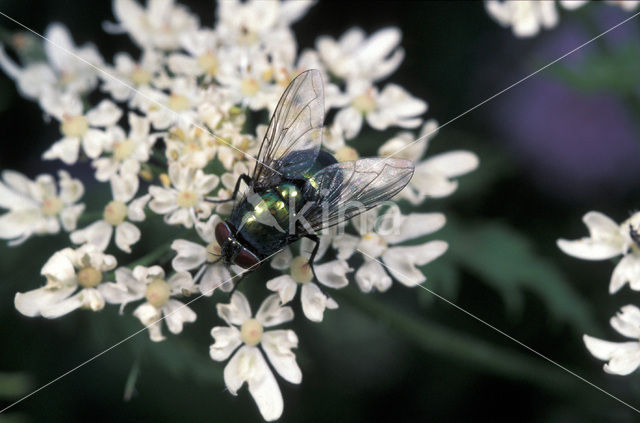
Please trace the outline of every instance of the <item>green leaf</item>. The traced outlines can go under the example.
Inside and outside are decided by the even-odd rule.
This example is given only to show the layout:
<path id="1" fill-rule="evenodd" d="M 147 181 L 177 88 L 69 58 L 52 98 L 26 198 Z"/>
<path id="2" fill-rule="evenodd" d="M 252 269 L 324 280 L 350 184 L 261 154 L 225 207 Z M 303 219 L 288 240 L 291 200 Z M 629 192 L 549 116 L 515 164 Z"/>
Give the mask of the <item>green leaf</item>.
<path id="1" fill-rule="evenodd" d="M 640 50 L 633 42 L 616 47 L 616 50 L 587 49 L 583 52 L 586 56 L 579 65 L 560 62 L 549 68 L 548 72 L 555 78 L 568 84 L 575 89 L 586 92 L 613 92 L 625 96 L 637 89 L 638 85 L 638 76 L 640 72 Z"/>
<path id="2" fill-rule="evenodd" d="M 555 318 L 581 329 L 591 329 L 596 326 L 586 302 L 574 289 L 552 261 L 538 254 L 525 236 L 506 224 L 493 222 L 470 225 L 463 225 L 450 220 L 446 230 L 450 236 L 443 237 L 450 242 L 450 254 L 458 265 L 472 273 L 500 293 L 509 312 L 518 314 L 523 309 L 523 294 L 525 290 L 535 293 L 544 303 Z M 555 251 L 555 244 L 549 247 Z"/>
<path id="3" fill-rule="evenodd" d="M 0 399 L 16 399 L 25 395 L 34 388 L 31 378 L 25 373 L 17 372 L 15 373 L 0 373 Z"/>

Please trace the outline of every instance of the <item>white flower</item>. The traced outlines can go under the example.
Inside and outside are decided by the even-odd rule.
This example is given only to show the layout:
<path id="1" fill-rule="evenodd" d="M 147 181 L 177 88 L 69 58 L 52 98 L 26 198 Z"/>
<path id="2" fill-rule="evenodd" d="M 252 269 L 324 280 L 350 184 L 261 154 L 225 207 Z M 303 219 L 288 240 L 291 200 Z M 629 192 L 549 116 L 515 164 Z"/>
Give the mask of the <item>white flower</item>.
<path id="1" fill-rule="evenodd" d="M 278 293 L 282 304 L 290 302 L 296 294 L 298 285 L 302 285 L 300 297 L 303 312 L 308 319 L 317 322 L 322 321 L 325 308 L 334 309 L 339 306 L 333 299 L 327 296 L 317 284 L 313 282 L 314 275 L 308 261 L 315 244 L 308 239 L 304 238 L 300 242 L 300 255 L 294 258 L 289 247 L 278 254 L 271 263 L 273 267 L 282 270 L 288 269 L 289 273 L 267 281 L 267 288 Z M 329 243 L 329 237 L 324 236 L 315 259 L 313 269 L 317 277 L 317 281 L 328 288 L 339 289 L 348 285 L 347 273 L 354 270 L 343 260 L 339 259 L 320 264 L 315 264 L 323 255 Z M 322 246 L 324 240 L 324 249 Z"/>
<path id="2" fill-rule="evenodd" d="M 108 136 L 104 146 L 105 151 L 112 154 L 106 157 L 101 157 L 93 161 L 92 165 L 96 170 L 96 179 L 103 182 L 107 181 L 116 174 L 136 176 L 140 170 L 140 163 L 149 161 L 149 153 L 159 135 L 150 135 L 150 124 L 147 118 L 138 116 L 134 113 L 129 113 L 129 122 L 130 130 L 128 136 L 120 126 L 114 126 L 107 131 Z"/>
<path id="3" fill-rule="evenodd" d="M 220 2 L 217 6 L 217 23 L 216 30 L 219 34 L 221 41 L 233 49 L 240 50 L 247 47 L 247 54 L 256 52 L 260 49 L 272 53 L 287 51 L 287 55 L 295 55 L 295 42 L 289 26 L 304 15 L 313 2 L 308 0 L 300 1 L 251 0 L 244 2 L 233 0 Z"/>
<path id="4" fill-rule="evenodd" d="M 215 228 L 220 221 L 219 216 L 215 215 L 210 217 L 206 223 L 197 223 L 196 228 L 198 233 L 206 245 L 203 245 L 180 239 L 173 241 L 171 248 L 176 251 L 177 255 L 172 262 L 173 268 L 177 271 L 189 271 L 194 269 L 198 269 L 193 281 L 197 282 L 201 293 L 206 296 L 211 296 L 216 288 L 220 288 L 224 291 L 229 292 L 234 286 L 229 270 L 225 264 L 220 261 L 220 247 L 215 238 Z"/>
<path id="5" fill-rule="evenodd" d="M 164 139 L 166 146 L 166 156 L 169 161 L 173 162 L 177 162 L 184 166 L 193 168 L 202 169 L 215 157 L 217 142 L 215 138 L 208 133 L 199 128 L 192 125 L 184 124 L 179 124 L 169 130 L 169 136 Z"/>
<path id="6" fill-rule="evenodd" d="M 247 62 L 241 58 L 244 54 L 240 49 L 232 53 L 221 65 L 217 78 L 220 83 L 229 94 L 232 101 L 248 107 L 252 110 L 259 110 L 267 108 L 273 111 L 284 89 L 278 84 L 274 82 L 271 74 L 272 68 L 267 55 L 261 52 L 255 53 L 251 58 L 251 62 L 239 66 L 238 63 Z"/>
<path id="7" fill-rule="evenodd" d="M 633 305 L 628 305 L 621 308 L 620 312 L 610 320 L 610 324 L 616 331 L 625 336 L 634 340 L 627 342 L 612 342 L 606 341 L 586 335 L 582 336 L 588 350 L 597 358 L 609 362 L 604 365 L 604 371 L 611 374 L 626 375 L 630 374 L 636 370 L 640 364 L 640 309 Z"/>
<path id="8" fill-rule="evenodd" d="M 353 28 L 343 34 L 337 42 L 327 36 L 320 36 L 315 44 L 321 59 L 332 74 L 348 81 L 355 79 L 372 82 L 385 78 L 397 69 L 404 57 L 404 50 L 398 46 L 401 39 L 401 31 L 397 28 L 391 27 L 379 30 L 367 39 L 364 31 L 359 28 Z"/>
<path id="9" fill-rule="evenodd" d="M 404 246 L 394 245 L 435 232 L 445 224 L 445 216 L 439 213 L 414 213 L 407 215 L 402 215 L 397 208 L 390 208 L 381 214 L 376 208 L 352 220 L 360 236 L 345 234 L 334 236 L 333 245 L 338 251 L 338 258 L 346 259 L 356 252 L 360 252 L 365 262 L 356 272 L 355 279 L 362 292 L 369 292 L 374 288 L 382 292 L 390 288 L 392 280 L 385 270 L 385 266 L 394 278 L 406 286 L 413 287 L 427 280 L 417 266 L 423 266 L 440 256 L 446 251 L 448 244 L 440 240 L 431 241 L 418 245 Z"/>
<path id="10" fill-rule="evenodd" d="M 216 199 L 221 200 L 230 199 L 240 176 L 244 174 L 249 174 L 249 169 L 246 163 L 238 160 L 233 166 L 232 172 L 225 172 L 221 177 L 221 186 L 216 195 Z M 234 201 L 220 202 L 216 208 L 217 213 L 225 215 L 229 215 L 231 212 L 234 205 Z M 238 196 L 242 196 L 242 192 L 238 192 Z"/>
<path id="11" fill-rule="evenodd" d="M 174 334 L 181 333 L 185 322 L 194 322 L 197 316 L 193 310 L 173 297 L 191 294 L 195 290 L 193 280 L 188 272 L 177 272 L 166 280 L 164 270 L 158 266 L 147 267 L 137 266 L 132 271 L 128 268 L 118 268 L 115 273 L 116 281 L 102 285 L 101 290 L 106 301 L 112 304 L 121 304 L 120 310 L 121 314 L 127 303 L 145 298 L 146 302 L 138 306 L 133 313 L 149 330 L 150 339 L 156 343 L 165 339 L 162 334 L 161 321 L 164 320 L 170 332 Z"/>
<path id="12" fill-rule="evenodd" d="M 8 209 L 8 212 L 0 216 L 0 238 L 12 240 L 9 244 L 14 245 L 22 243 L 32 235 L 52 234 L 59 232 L 61 225 L 67 232 L 75 229 L 78 218 L 84 210 L 84 204 L 75 204 L 83 196 L 84 190 L 82 183 L 77 179 L 71 178 L 65 170 L 58 170 L 59 186 L 59 191 L 53 177 L 49 175 L 39 175 L 33 182 L 16 171 L 4 170 L 2 174 L 2 182 L 0 182 L 0 207 Z"/>
<path id="13" fill-rule="evenodd" d="M 422 100 L 413 97 L 400 86 L 393 84 L 388 84 L 380 93 L 374 85 L 358 80 L 347 83 L 347 93 L 351 101 L 350 105 L 340 110 L 335 117 L 335 122 L 344 130 L 345 138 L 349 139 L 359 135 L 364 118 L 373 129 L 383 130 L 393 126 L 397 126 L 405 128 L 416 128 L 422 123 L 422 118 L 417 117 L 427 111 L 427 104 Z"/>
<path id="14" fill-rule="evenodd" d="M 67 28 L 63 24 L 53 23 L 47 27 L 44 37 L 47 41 L 43 43 L 48 63 L 39 62 L 27 64 L 23 69 L 19 67 L 5 54 L 4 50 L 0 45 L 0 65 L 11 78 L 15 80 L 22 95 L 31 99 L 38 99 L 45 93 L 57 95 L 64 93 L 78 95 L 86 93 L 97 85 L 97 70 L 87 63 L 100 67 L 103 60 L 94 45 L 76 47 Z"/>
<path id="15" fill-rule="evenodd" d="M 26 316 L 33 317 L 40 315 L 47 318 L 57 318 L 79 308 L 90 309 L 94 311 L 101 310 L 104 306 L 105 302 L 100 290 L 103 276 L 103 272 L 111 270 L 118 264 L 113 256 L 104 254 L 91 245 L 85 245 L 77 249 L 66 248 L 54 254 L 42 268 L 41 274 L 47 278 L 47 282 L 44 287 L 23 293 L 16 293 L 14 303 L 17 310 Z"/>
<path id="16" fill-rule="evenodd" d="M 103 251 L 107 248 L 115 228 L 115 243 L 119 249 L 127 253 L 131 253 L 131 245 L 135 244 L 140 238 L 140 230 L 133 224 L 125 220 L 140 221 L 145 219 L 144 208 L 149 200 L 149 194 L 132 201 L 137 191 L 139 182 L 136 175 L 119 176 L 115 175 L 111 180 L 112 195 L 113 200 L 106 205 L 103 214 L 103 218 L 84 228 L 71 233 L 70 238 L 73 243 L 78 244 L 88 243 L 96 246 L 99 250 Z"/>
<path id="17" fill-rule="evenodd" d="M 149 186 L 149 192 L 153 198 L 148 206 L 156 213 L 165 215 L 164 219 L 167 224 L 174 225 L 181 224 L 188 228 L 201 218 L 207 218 L 211 213 L 211 204 L 204 199 L 219 183 L 219 177 L 213 174 L 207 175 L 200 169 L 196 170 L 173 162 L 169 167 L 169 178 L 172 187 L 165 188 L 157 186 Z"/>
<path id="18" fill-rule="evenodd" d="M 170 79 L 169 85 L 162 90 L 143 87 L 139 90 L 144 96 L 140 95 L 136 97 L 136 107 L 146 115 L 156 129 L 163 130 L 177 123 L 190 124 L 194 125 L 200 123 L 196 120 L 197 116 L 196 109 L 203 101 L 205 93 L 197 84 L 195 80 L 188 78 L 175 77 Z"/>
<path id="19" fill-rule="evenodd" d="M 144 50 L 139 61 L 135 61 L 129 54 L 121 52 L 114 55 L 114 67 L 104 67 L 108 74 L 99 73 L 102 80 L 101 89 L 110 94 L 113 99 L 117 101 L 124 102 L 130 101 L 133 108 L 136 103 L 140 94 L 135 91 L 144 87 L 148 87 L 162 74 L 163 57 L 159 52 L 152 50 Z"/>
<path id="20" fill-rule="evenodd" d="M 548 29 L 554 27 L 558 22 L 558 14 L 556 9 L 555 0 L 485 0 L 485 6 L 488 14 L 501 25 L 505 27 L 512 27 L 513 33 L 518 37 L 530 37 L 535 35 L 543 28 Z"/>
<path id="21" fill-rule="evenodd" d="M 441 153 L 418 163 L 419 158 L 424 154 L 430 140 L 436 133 L 438 126 L 437 122 L 433 120 L 428 120 L 423 127 L 417 143 L 410 132 L 401 132 L 393 138 L 389 140 L 378 149 L 378 154 L 383 157 L 390 156 L 412 160 L 416 162 L 413 178 L 404 190 L 399 194 L 398 198 L 405 198 L 415 205 L 422 203 L 427 197 L 440 198 L 450 195 L 456 190 L 458 185 L 457 181 L 453 181 L 449 179 L 461 176 L 476 169 L 479 164 L 479 159 L 474 153 L 460 150 Z"/>
<path id="22" fill-rule="evenodd" d="M 41 100 L 41 106 L 47 113 L 54 116 L 60 123 L 60 128 L 63 138 L 55 142 L 42 156 L 45 160 L 61 159 L 65 164 L 74 164 L 78 159 L 81 144 L 85 154 L 90 158 L 95 159 L 102 153 L 108 140 L 108 135 L 104 130 L 96 128 L 108 127 L 115 124 L 121 117 L 122 111 L 117 105 L 108 100 L 103 100 L 95 107 L 84 113 L 81 99 L 72 95 L 66 95 L 60 96 L 52 93 L 44 96 Z"/>
<path id="23" fill-rule="evenodd" d="M 178 48 L 180 35 L 197 29 L 199 24 L 196 16 L 190 13 L 184 5 L 176 5 L 173 0 L 148 0 L 146 9 L 140 6 L 136 0 L 113 0 L 113 11 L 120 24 L 111 28 L 113 32 L 125 30 L 142 49 L 157 48 L 163 50 L 172 50 Z"/>
<path id="24" fill-rule="evenodd" d="M 583 221 L 589 230 L 591 236 L 572 241 L 564 239 L 559 239 L 556 244 L 565 253 L 584 260 L 605 260 L 624 255 L 615 268 L 610 281 L 609 292 L 614 294 L 628 282 L 632 290 L 640 290 L 640 250 L 631 236 L 631 232 L 640 228 L 640 213 L 636 213 L 620 225 L 601 213 L 593 211 L 588 213 L 583 217 Z"/>
<path id="25" fill-rule="evenodd" d="M 298 338 L 293 330 L 276 330 L 264 331 L 264 328 L 275 326 L 293 319 L 293 310 L 289 307 L 282 307 L 276 293 L 266 298 L 253 319 L 248 301 L 241 292 L 235 292 L 232 296 L 229 304 L 217 304 L 218 315 L 227 322 L 228 327 L 214 327 L 210 333 L 216 342 L 210 347 L 210 355 L 213 360 L 224 361 L 236 351 L 224 369 L 224 379 L 228 390 L 235 396 L 242 385 L 247 382 L 249 390 L 265 421 L 273 421 L 281 416 L 283 409 L 283 399 L 277 382 L 264 357 L 263 351 L 271 365 L 282 378 L 292 383 L 299 384 L 302 378 L 302 374 L 295 360 L 295 354 L 290 350 L 298 346 Z"/>
<path id="26" fill-rule="evenodd" d="M 220 42 L 215 32 L 208 29 L 200 29 L 200 30 L 182 34 L 179 39 L 181 46 L 188 54 L 177 52 L 170 55 L 168 59 L 168 63 L 170 70 L 174 73 L 193 77 L 204 76 L 207 80 L 211 80 L 217 73 L 219 66 L 219 58 L 217 54 Z"/>

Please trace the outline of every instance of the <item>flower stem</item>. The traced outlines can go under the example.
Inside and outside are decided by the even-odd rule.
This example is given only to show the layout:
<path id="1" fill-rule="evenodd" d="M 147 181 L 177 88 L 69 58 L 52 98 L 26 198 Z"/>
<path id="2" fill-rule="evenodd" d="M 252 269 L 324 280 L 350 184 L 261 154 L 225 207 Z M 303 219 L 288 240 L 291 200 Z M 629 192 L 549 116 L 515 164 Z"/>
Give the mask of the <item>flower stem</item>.
<path id="1" fill-rule="evenodd" d="M 494 345 L 465 333 L 411 315 L 405 310 L 397 310 L 379 301 L 371 294 L 363 294 L 355 289 L 348 288 L 334 292 L 334 296 L 343 299 L 365 314 L 384 323 L 391 329 L 426 352 L 438 355 L 451 360 L 456 360 L 474 369 L 483 369 L 488 372 L 509 378 L 523 381 L 560 395 L 575 394 L 576 390 L 587 386 L 567 373 L 555 368 L 549 363 Z"/>

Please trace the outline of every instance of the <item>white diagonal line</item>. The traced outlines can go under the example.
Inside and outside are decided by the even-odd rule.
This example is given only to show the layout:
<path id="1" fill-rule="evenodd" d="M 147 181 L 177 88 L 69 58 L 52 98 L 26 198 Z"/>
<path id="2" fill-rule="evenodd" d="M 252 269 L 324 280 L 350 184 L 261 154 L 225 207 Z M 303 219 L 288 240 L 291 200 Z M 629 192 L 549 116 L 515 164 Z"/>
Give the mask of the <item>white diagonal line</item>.
<path id="1" fill-rule="evenodd" d="M 130 84 L 98 66 L 97 66 L 44 36 L 15 19 L 0 11 L 1 15 L 57 48 L 77 59 L 114 81 L 131 90 L 142 97 L 158 106 L 164 110 L 173 114 L 188 125 L 193 126 L 207 133 L 219 141 L 231 148 L 239 152 L 248 158 L 256 161 L 278 174 L 282 175 L 282 173 L 274 169 L 251 155 L 229 143 L 223 138 L 215 134 L 207 128 L 197 124 L 186 116 L 175 111 L 169 107 L 157 101 Z"/>
<path id="2" fill-rule="evenodd" d="M 481 318 L 463 308 L 428 288 L 417 283 L 416 285 L 438 298 L 481 323 L 533 353 L 556 366 L 580 380 L 612 398 L 636 412 L 640 414 L 640 410 L 619 398 L 560 364 L 510 335 L 487 322 Z M 401 272 L 391 267 L 374 257 L 357 248 L 358 251 L 369 259 L 373 260 L 385 267 L 392 270 L 399 275 L 411 281 L 412 279 Z"/>
<path id="3" fill-rule="evenodd" d="M 495 94 L 453 118 L 441 125 L 418 138 L 386 157 L 391 157 L 399 153 L 414 144 L 428 137 L 443 128 L 494 99 L 502 94 L 534 76 L 563 59 L 590 44 L 603 36 L 640 15 L 640 11 L 622 21 L 591 39 L 587 41 L 530 74 L 526 76 Z"/>
<path id="4" fill-rule="evenodd" d="M 235 275 L 223 281 L 212 288 L 193 299 L 183 304 L 174 310 L 121 340 L 104 350 L 57 377 L 2 409 L 0 411 L 1 414 L 21 402 L 65 377 L 91 362 L 144 331 L 154 325 L 158 323 L 185 307 L 206 295 L 213 292 L 215 289 L 232 280 L 238 276 L 246 273 L 253 268 L 258 266 L 278 253 L 283 249 L 280 249 L 246 270 L 245 272 Z"/>

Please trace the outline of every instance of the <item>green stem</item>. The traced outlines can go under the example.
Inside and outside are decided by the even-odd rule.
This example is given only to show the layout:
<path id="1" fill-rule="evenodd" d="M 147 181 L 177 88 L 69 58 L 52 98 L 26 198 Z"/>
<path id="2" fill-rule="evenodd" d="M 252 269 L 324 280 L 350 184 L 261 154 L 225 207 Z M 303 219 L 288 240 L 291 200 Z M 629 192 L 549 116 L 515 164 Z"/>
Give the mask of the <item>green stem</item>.
<path id="1" fill-rule="evenodd" d="M 405 310 L 400 311 L 381 303 L 374 296 L 363 294 L 353 289 L 348 288 L 334 293 L 336 297 L 342 298 L 353 305 L 362 312 L 385 323 L 388 327 L 426 352 L 438 355 L 450 360 L 455 360 L 475 369 L 481 368 L 491 373 L 526 382 L 557 394 L 566 394 L 580 388 L 581 382 L 569 374 L 554 368 L 551 364 L 490 344 L 485 341 L 432 322 L 410 315 Z"/>
<path id="2" fill-rule="evenodd" d="M 169 251 L 171 244 L 174 241 L 170 241 L 160 245 L 160 246 L 145 255 L 134 261 L 129 264 L 128 267 L 133 268 L 139 265 L 143 266 L 147 266 L 155 262 Z"/>

